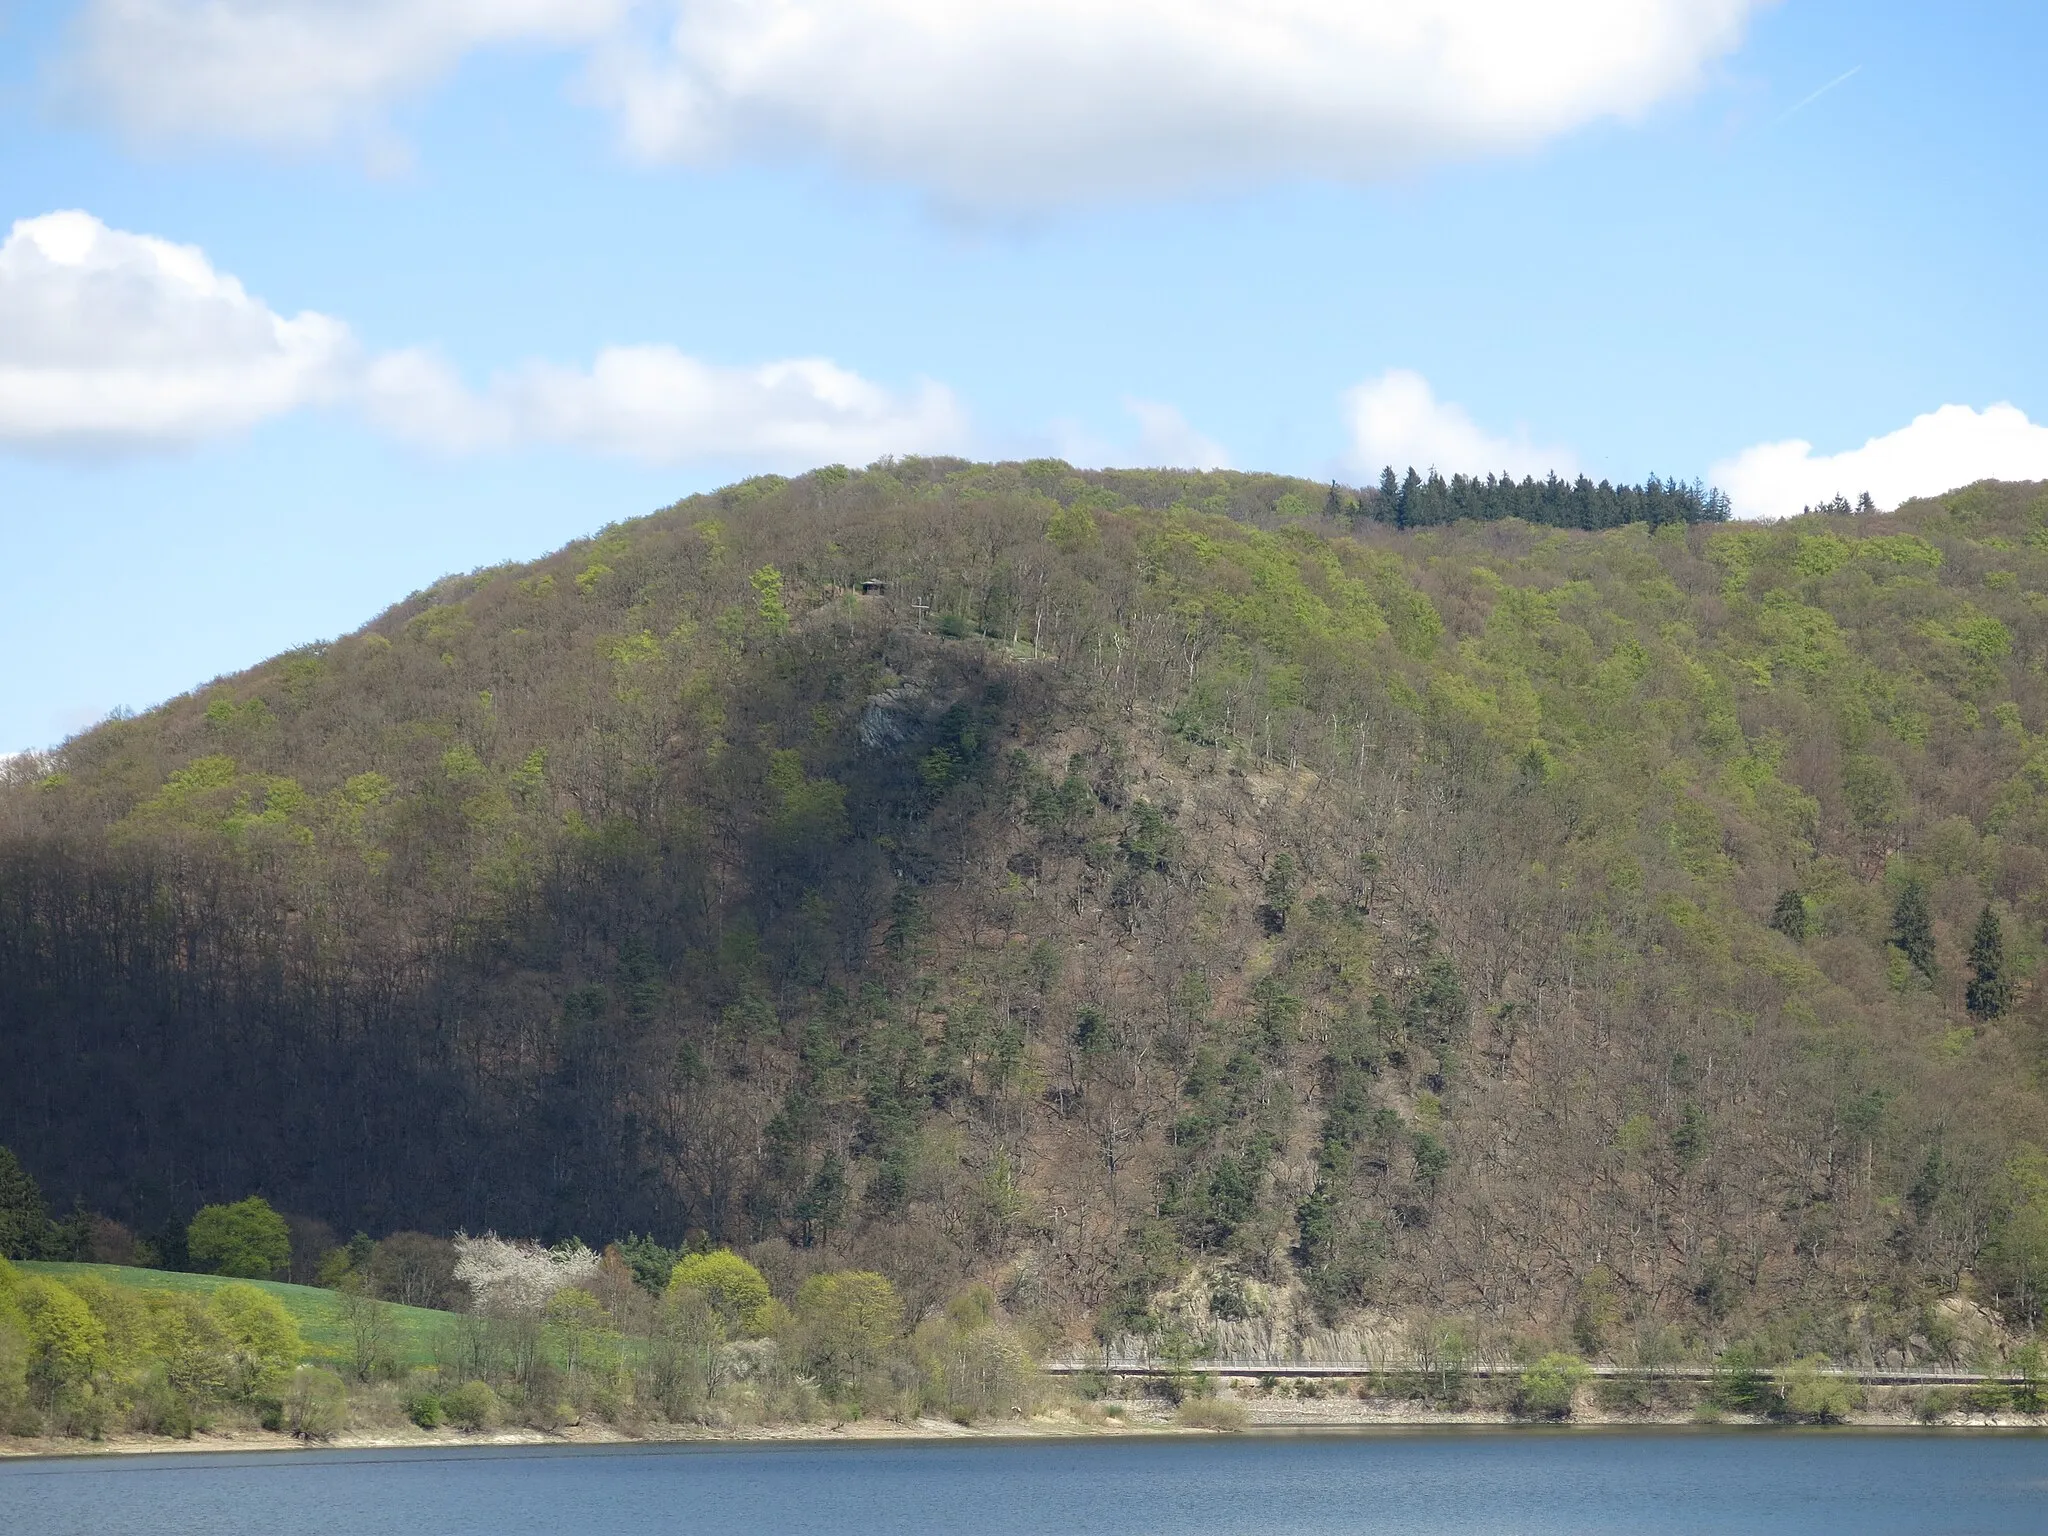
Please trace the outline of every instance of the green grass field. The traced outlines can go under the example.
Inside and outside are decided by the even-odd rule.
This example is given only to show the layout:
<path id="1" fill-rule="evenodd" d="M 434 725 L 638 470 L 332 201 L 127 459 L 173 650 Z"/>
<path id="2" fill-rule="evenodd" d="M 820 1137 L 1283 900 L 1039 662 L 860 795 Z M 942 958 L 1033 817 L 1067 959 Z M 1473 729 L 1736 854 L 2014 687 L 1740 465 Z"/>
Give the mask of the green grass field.
<path id="1" fill-rule="evenodd" d="M 277 1297 L 294 1317 L 307 1344 L 309 1360 L 328 1361 L 346 1357 L 350 1347 L 335 1292 L 319 1288 L 267 1281 L 246 1281 Z M 15 1268 L 62 1279 L 91 1274 L 113 1284 L 135 1288 L 207 1293 L 233 1281 L 226 1277 L 101 1264 L 57 1262 L 18 1262 Z M 454 1321 L 453 1314 L 428 1309 L 393 1305 L 394 1329 L 393 1353 L 404 1366 L 433 1363 L 435 1338 Z"/>

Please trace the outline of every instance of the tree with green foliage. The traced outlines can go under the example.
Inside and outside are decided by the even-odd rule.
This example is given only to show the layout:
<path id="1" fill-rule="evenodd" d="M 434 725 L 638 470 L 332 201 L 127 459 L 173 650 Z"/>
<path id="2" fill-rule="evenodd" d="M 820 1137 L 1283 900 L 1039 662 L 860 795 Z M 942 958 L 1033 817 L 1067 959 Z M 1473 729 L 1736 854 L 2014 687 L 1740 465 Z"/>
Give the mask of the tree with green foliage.
<path id="1" fill-rule="evenodd" d="M 188 1251 L 192 1261 L 210 1273 L 249 1279 L 270 1279 L 289 1266 L 291 1249 L 290 1231 L 285 1221 L 262 1197 L 253 1195 L 232 1204 L 202 1207 L 187 1228 Z"/>
<path id="2" fill-rule="evenodd" d="M 1775 902 L 1770 917 L 1770 926 L 1796 943 L 1804 942 L 1809 930 L 1809 911 L 1805 899 L 1797 889 L 1788 888 L 1780 893 Z"/>
<path id="3" fill-rule="evenodd" d="M 244 1398 L 280 1385 L 305 1353 L 298 1325 L 277 1297 L 253 1285 L 238 1283 L 220 1287 L 209 1299 L 208 1306 L 218 1320 L 231 1353 L 233 1392 Z"/>
<path id="4" fill-rule="evenodd" d="M 545 1315 L 545 1332 L 573 1395 L 578 1391 L 586 1375 L 607 1377 L 617 1372 L 621 1357 L 621 1337 L 602 1303 L 588 1291 L 577 1287 L 565 1287 L 548 1300 Z"/>
<path id="5" fill-rule="evenodd" d="M 794 1328 L 799 1357 L 829 1395 L 838 1397 L 856 1389 L 864 1378 L 879 1366 L 902 1332 L 902 1303 L 892 1283 L 881 1274 L 867 1271 L 843 1271 L 814 1275 L 805 1281 L 796 1300 Z"/>
<path id="6" fill-rule="evenodd" d="M 1983 1022 L 1997 1018 L 2011 1005 L 2012 985 L 2005 953 L 2003 926 L 1997 913 L 1988 903 L 1983 909 L 1974 932 L 1969 956 L 1971 973 L 1966 989 L 1966 1007 L 1971 1016 Z"/>
<path id="7" fill-rule="evenodd" d="M 2007 1313 L 2034 1327 L 2044 1314 L 2044 1293 L 2048 1293 L 2048 1154 L 2027 1147 L 2008 1161 L 1994 1187 L 1995 1203 L 1989 1239 L 1981 1263 L 1983 1276 L 2003 1299 Z"/>
<path id="8" fill-rule="evenodd" d="M 1935 941 L 1926 885 L 1916 876 L 1907 879 L 1896 898 L 1892 915 L 1891 942 L 1922 975 L 1931 981 L 1936 975 Z"/>
<path id="9" fill-rule="evenodd" d="M 41 1257 L 49 1226 L 48 1212 L 39 1186 L 8 1147 L 0 1146 L 0 1259 L 33 1259 Z"/>
<path id="10" fill-rule="evenodd" d="M 686 1255 L 674 1263 L 666 1293 L 672 1297 L 685 1290 L 700 1292 L 732 1335 L 758 1336 L 768 1322 L 771 1298 L 769 1286 L 759 1270 L 745 1259 L 725 1248 L 706 1253 Z"/>
<path id="11" fill-rule="evenodd" d="M 83 1386 L 106 1358 L 106 1330 L 83 1300 L 61 1282 L 39 1275 L 29 1275 L 14 1286 L 13 1301 L 24 1321 L 29 1348 L 28 1379 L 35 1394 L 46 1407 Z"/>
<path id="12" fill-rule="evenodd" d="M 219 1315 L 207 1306 L 204 1298 L 194 1293 L 151 1290 L 142 1293 L 148 1354 L 160 1364 L 166 1388 L 182 1402 L 188 1415 L 193 1405 L 227 1396 L 232 1380 L 227 1334 Z"/>
<path id="13" fill-rule="evenodd" d="M 750 584 L 756 593 L 758 613 L 764 625 L 771 634 L 781 634 L 789 629 L 790 619 L 784 600 L 784 578 L 782 572 L 772 565 L 763 565 L 750 576 Z"/>
<path id="14" fill-rule="evenodd" d="M 665 1292 L 675 1266 L 684 1255 L 684 1251 L 663 1246 L 653 1236 L 630 1233 L 616 1244 L 621 1256 L 631 1270 L 637 1284 L 657 1297 Z"/>

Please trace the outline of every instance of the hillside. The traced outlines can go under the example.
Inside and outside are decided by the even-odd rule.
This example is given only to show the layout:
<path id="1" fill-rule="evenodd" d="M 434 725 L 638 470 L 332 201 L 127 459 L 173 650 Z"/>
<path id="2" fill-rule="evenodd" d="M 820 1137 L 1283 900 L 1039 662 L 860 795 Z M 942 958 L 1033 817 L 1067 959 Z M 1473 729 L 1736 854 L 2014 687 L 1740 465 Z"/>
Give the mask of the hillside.
<path id="1" fill-rule="evenodd" d="M 13 767 L 0 796 L 0 1133 L 47 1188 L 151 1229 L 251 1191 L 333 1225 L 789 1244 L 784 1263 L 880 1267 L 920 1306 L 972 1274 L 998 1280 L 1011 1307 L 1108 1333 L 1157 1328 L 1168 1289 L 1216 1326 L 1287 1328 L 1372 1310 L 1426 1312 L 1637 1355 L 1744 1337 L 1845 1356 L 1925 1337 L 1959 1287 L 2030 1326 L 2048 1240 L 2039 957 L 2048 910 L 2048 487 L 1984 484 L 1884 516 L 1814 516 L 1771 528 L 1677 522 L 1581 532 L 1503 520 L 1396 529 L 1319 487 L 1269 477 L 1082 474 L 1063 465 L 909 462 L 750 481 L 614 528 L 539 562 L 444 580 L 340 641 L 291 653 Z"/>

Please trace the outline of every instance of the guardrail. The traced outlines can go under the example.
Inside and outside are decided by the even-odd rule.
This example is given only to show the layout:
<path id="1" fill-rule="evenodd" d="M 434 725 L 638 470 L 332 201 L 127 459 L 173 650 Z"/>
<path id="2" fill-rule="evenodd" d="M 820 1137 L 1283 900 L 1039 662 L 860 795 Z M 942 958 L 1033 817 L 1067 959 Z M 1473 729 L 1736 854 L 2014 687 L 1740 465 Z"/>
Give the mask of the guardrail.
<path id="1" fill-rule="evenodd" d="M 1521 1377 L 1526 1367 L 1511 1363 L 1426 1364 L 1420 1363 L 1256 1363 L 1236 1361 L 1138 1362 L 1069 1361 L 1045 1362 L 1040 1369 L 1051 1375 L 1092 1374 L 1131 1378 L 1185 1375 L 1249 1378 L 1329 1378 L 1458 1376 L 1484 1378 Z M 1895 1368 L 1817 1367 L 1815 1373 L 1875 1385 L 2021 1385 L 2029 1379 L 2017 1374 L 1992 1374 L 1932 1369 Z M 1712 1367 L 1641 1368 L 1594 1364 L 1584 1367 L 1592 1377 L 1659 1380 L 1714 1381 L 1729 1374 Z"/>

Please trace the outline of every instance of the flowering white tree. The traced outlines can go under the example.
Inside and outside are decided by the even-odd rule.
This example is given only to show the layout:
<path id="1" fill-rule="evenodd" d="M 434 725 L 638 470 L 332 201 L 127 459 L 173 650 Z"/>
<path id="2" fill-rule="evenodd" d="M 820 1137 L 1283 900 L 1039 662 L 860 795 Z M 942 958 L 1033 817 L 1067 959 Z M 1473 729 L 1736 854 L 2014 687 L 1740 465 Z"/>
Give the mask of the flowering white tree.
<path id="1" fill-rule="evenodd" d="M 476 1237 L 459 1232 L 453 1240 L 457 1254 L 454 1277 L 469 1287 L 476 1312 L 503 1317 L 539 1317 L 550 1299 L 560 1290 L 595 1277 L 601 1258 L 576 1239 L 546 1249 L 531 1239 L 507 1240 L 488 1232 Z"/>

